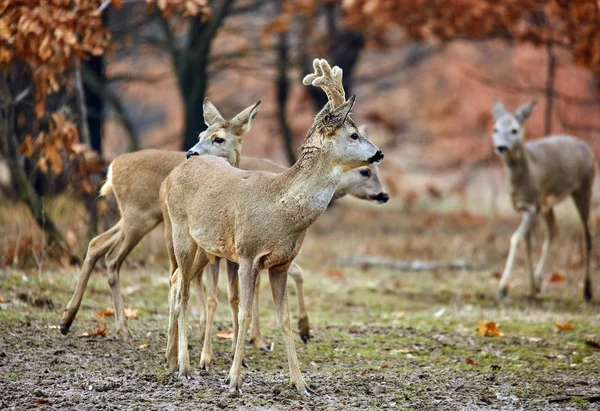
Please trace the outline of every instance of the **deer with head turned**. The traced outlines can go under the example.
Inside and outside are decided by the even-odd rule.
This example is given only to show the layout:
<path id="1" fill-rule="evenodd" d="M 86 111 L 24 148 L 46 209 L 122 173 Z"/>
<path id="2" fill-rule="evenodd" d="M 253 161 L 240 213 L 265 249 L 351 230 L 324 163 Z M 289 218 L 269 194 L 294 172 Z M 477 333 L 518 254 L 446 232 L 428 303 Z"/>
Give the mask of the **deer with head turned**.
<path id="1" fill-rule="evenodd" d="M 595 174 L 595 161 L 593 152 L 586 142 L 567 135 L 556 135 L 529 142 L 524 142 L 524 124 L 532 112 L 536 101 L 521 105 L 514 113 L 507 111 L 501 102 L 496 102 L 492 109 L 494 120 L 493 144 L 496 152 L 502 160 L 508 181 L 513 207 L 522 214 L 522 222 L 511 238 L 509 255 L 500 282 L 499 297 L 506 296 L 510 277 L 517 248 L 521 241 L 525 239 L 527 264 L 530 280 L 530 293 L 532 297 L 540 291 L 544 268 L 555 233 L 556 225 L 553 206 L 568 197 L 572 198 L 579 214 L 584 232 L 584 296 L 587 301 L 592 299 L 592 288 L 590 274 L 590 256 L 592 245 L 588 221 L 592 194 L 592 187 Z M 534 272 L 532 261 L 531 232 L 538 214 L 542 216 L 545 222 L 547 234 L 542 249 L 542 254 Z"/>
<path id="2" fill-rule="evenodd" d="M 359 134 L 357 127 L 349 116 L 355 100 L 354 96 L 346 101 L 341 83 L 342 71 L 336 67 L 332 70 L 324 59 L 314 61 L 316 73 L 305 78 L 306 82 L 323 88 L 328 94 L 329 102 L 316 116 L 301 150 L 300 158 L 291 168 L 280 174 L 256 171 L 243 171 L 230 166 L 226 161 L 212 156 L 194 157 L 177 167 L 166 179 L 164 193 L 167 215 L 172 233 L 173 245 L 178 268 L 172 276 L 169 297 L 169 321 L 167 351 L 168 365 L 182 376 L 188 375 L 190 370 L 187 336 L 187 308 L 191 281 L 215 256 L 239 263 L 239 278 L 240 298 L 235 355 L 229 375 L 229 390 L 238 391 L 241 387 L 241 367 L 244 354 L 244 339 L 249 326 L 256 280 L 260 270 L 268 269 L 273 298 L 285 341 L 291 380 L 300 393 L 308 396 L 308 387 L 301 374 L 291 330 L 286 288 L 287 274 L 289 267 L 300 250 L 307 229 L 327 207 L 344 171 L 381 161 L 384 155 L 371 143 Z"/>
<path id="3" fill-rule="evenodd" d="M 63 314 L 60 327 L 62 333 L 67 334 L 78 311 L 91 273 L 96 263 L 101 257 L 105 256 L 108 273 L 108 281 L 111 288 L 115 309 L 116 324 L 119 335 L 127 341 L 132 336 L 126 325 L 122 297 L 120 291 L 119 270 L 124 260 L 141 239 L 163 221 L 159 198 L 160 184 L 174 168 L 185 160 L 185 153 L 157 150 L 143 150 L 118 156 L 110 165 L 106 182 L 100 191 L 100 195 L 107 195 L 110 191 L 115 194 L 122 218 L 116 225 L 90 241 L 74 293 Z M 245 109 L 231 120 L 226 122 L 214 105 L 206 98 L 203 105 L 205 122 L 209 127 L 199 135 L 199 141 L 195 147 L 195 154 L 210 154 L 223 157 L 232 165 L 237 166 L 241 156 L 242 136 L 250 130 L 252 122 L 259 110 L 260 101 L 252 106 Z"/>
<path id="4" fill-rule="evenodd" d="M 389 198 L 379 179 L 378 165 L 374 164 L 344 172 L 333 196 L 334 200 L 348 195 L 380 204 L 387 202 Z M 205 300 L 201 274 L 197 276 L 194 281 L 200 314 L 201 328 L 200 334 L 205 336 L 200 364 L 201 369 L 207 369 L 211 363 L 212 355 L 212 324 L 218 301 L 218 295 L 219 257 L 215 262 L 209 265 L 208 276 L 208 298 Z M 287 273 L 294 281 L 296 286 L 299 312 L 298 317 L 298 327 L 301 339 L 307 343 L 310 336 L 310 324 L 305 304 L 302 271 L 294 261 Z M 259 312 L 259 294 L 260 276 L 257 276 L 250 331 L 250 340 L 256 348 L 268 351 L 272 350 L 272 344 L 265 344 L 260 331 Z M 236 318 L 239 295 L 237 284 L 238 264 L 227 261 L 228 285 L 229 300 L 233 315 L 234 333 L 238 330 Z M 244 170 L 269 171 L 275 173 L 282 173 L 288 169 L 269 160 L 247 157 L 243 157 L 240 163 L 240 168 Z M 358 127 L 362 137 L 368 138 L 365 125 Z"/>

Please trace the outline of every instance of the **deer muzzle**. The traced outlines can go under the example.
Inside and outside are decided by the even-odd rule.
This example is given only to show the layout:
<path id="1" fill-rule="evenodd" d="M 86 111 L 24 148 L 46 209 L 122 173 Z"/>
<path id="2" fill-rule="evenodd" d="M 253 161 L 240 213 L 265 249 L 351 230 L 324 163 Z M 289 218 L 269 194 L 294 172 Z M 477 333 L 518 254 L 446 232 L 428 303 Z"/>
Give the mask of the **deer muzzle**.
<path id="1" fill-rule="evenodd" d="M 378 150 L 372 157 L 368 159 L 369 164 L 370 163 L 374 163 L 379 162 L 384 158 L 384 153 L 383 155 L 382 151 Z"/>
<path id="2" fill-rule="evenodd" d="M 191 150 L 186 152 L 186 159 L 188 159 L 193 156 L 199 156 L 199 153 L 198 153 L 194 151 Z"/>

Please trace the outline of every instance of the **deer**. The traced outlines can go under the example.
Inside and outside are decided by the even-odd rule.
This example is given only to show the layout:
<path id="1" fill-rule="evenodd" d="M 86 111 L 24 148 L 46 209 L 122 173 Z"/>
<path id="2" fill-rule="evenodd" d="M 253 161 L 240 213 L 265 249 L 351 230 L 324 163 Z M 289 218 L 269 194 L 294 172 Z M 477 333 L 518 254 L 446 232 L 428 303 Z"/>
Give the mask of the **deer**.
<path id="1" fill-rule="evenodd" d="M 200 365 L 201 369 L 208 369 L 212 358 L 212 320 L 218 304 L 218 279 L 220 258 L 216 257 L 214 264 L 209 264 L 208 275 L 209 289 L 208 298 L 205 300 L 201 274 L 197 276 L 194 281 L 201 321 L 200 335 L 204 337 L 204 341 Z M 344 172 L 332 199 L 338 199 L 347 195 L 381 204 L 388 202 L 389 196 L 383 188 L 379 178 L 379 170 L 376 164 Z M 298 318 L 298 327 L 302 341 L 307 343 L 310 337 L 310 324 L 304 298 L 303 278 L 302 271 L 298 264 L 293 262 L 288 271 L 288 276 L 294 280 L 296 287 L 299 313 Z M 250 340 L 256 348 L 266 351 L 272 351 L 274 344 L 265 344 L 260 331 L 259 312 L 259 294 L 260 276 L 257 276 L 250 330 Z M 236 315 L 236 305 L 239 299 L 237 284 L 237 264 L 227 261 L 229 299 L 233 317 L 234 333 L 237 328 Z M 269 160 L 247 157 L 243 157 L 240 163 L 240 168 L 246 170 L 269 171 L 275 173 L 282 173 L 288 169 Z M 360 125 L 359 130 L 362 136 L 368 138 L 365 125 Z"/>
<path id="2" fill-rule="evenodd" d="M 496 101 L 491 110 L 494 119 L 493 142 L 495 151 L 502 161 L 507 179 L 513 208 L 522 215 L 522 220 L 518 228 L 511 237 L 509 253 L 499 286 L 499 297 L 504 298 L 508 292 L 508 285 L 518 245 L 524 240 L 526 247 L 527 267 L 530 279 L 530 298 L 540 292 L 545 264 L 556 232 L 556 222 L 553 207 L 568 197 L 572 198 L 580 218 L 584 235 L 584 298 L 588 301 L 592 299 L 592 285 L 590 275 L 590 256 L 592 249 L 592 241 L 588 222 L 592 195 L 592 189 L 595 173 L 595 159 L 591 147 L 585 142 L 569 135 L 554 135 L 532 141 L 526 142 L 524 125 L 534 109 L 536 102 L 532 101 L 522 105 L 513 113 L 507 111 L 501 101 Z M 532 261 L 531 233 L 539 214 L 545 222 L 546 234 L 540 258 L 534 271 Z"/>
<path id="3" fill-rule="evenodd" d="M 110 163 L 107 175 L 107 180 L 100 190 L 100 196 L 106 196 L 112 192 L 115 196 L 120 210 L 121 218 L 113 227 L 91 240 L 83 263 L 73 296 L 64 311 L 60 325 L 62 335 L 67 334 L 78 311 L 90 276 L 98 260 L 105 255 L 108 278 L 114 304 L 116 325 L 119 336 L 126 341 L 133 337 L 126 324 L 122 297 L 120 291 L 120 267 L 127 256 L 140 241 L 163 220 L 159 197 L 160 185 L 171 171 L 185 160 L 186 153 L 180 152 L 150 149 L 121 155 Z M 203 102 L 204 119 L 208 129 L 199 134 L 199 141 L 194 147 L 195 153 L 210 154 L 223 157 L 232 165 L 237 166 L 240 160 L 243 136 L 249 131 L 261 105 L 260 101 L 245 109 L 228 122 L 224 119 L 208 97 Z"/>
<path id="4" fill-rule="evenodd" d="M 241 392 L 241 370 L 246 335 L 250 324 L 256 279 L 261 269 L 267 269 L 278 322 L 284 336 L 291 382 L 302 395 L 309 396 L 309 388 L 301 374 L 291 330 L 286 288 L 288 270 L 301 248 L 307 229 L 328 206 L 344 171 L 379 162 L 383 159 L 383 152 L 362 136 L 349 114 L 355 103 L 355 95 L 346 100 L 342 82 L 342 70 L 337 66 L 332 69 L 326 60 L 315 59 L 313 63 L 316 72 L 304 78 L 303 82 L 322 88 L 328 96 L 328 102 L 316 116 L 301 147 L 299 158 L 293 166 L 281 173 L 241 170 L 214 156 L 194 156 L 173 170 L 163 184 L 164 201 L 166 210 L 165 225 L 169 227 L 177 268 L 171 277 L 169 296 L 169 319 L 167 349 L 167 365 L 171 371 L 178 371 L 179 377 L 188 377 L 191 371 L 187 338 L 188 308 L 190 285 L 195 276 L 209 263 L 220 257 L 239 264 L 239 286 L 240 296 L 235 354 L 228 378 L 229 391 Z"/>
<path id="5" fill-rule="evenodd" d="M 185 161 L 186 156 L 211 154 L 227 158 L 230 163 L 254 169 L 262 167 L 267 171 L 275 168 L 281 172 L 281 167 L 269 160 L 241 156 L 242 138 L 250 129 L 253 120 L 257 114 L 260 107 L 260 102 L 244 110 L 227 123 L 224 118 L 207 96 L 203 103 L 204 119 L 207 126 L 218 126 L 199 134 L 199 142 L 187 152 L 148 149 L 121 155 L 114 159 L 109 167 L 106 181 L 99 192 L 101 197 L 115 195 L 121 214 L 121 219 L 115 226 L 90 241 L 74 293 L 63 314 L 59 328 L 64 336 L 68 333 L 79 309 L 89 278 L 97 262 L 102 256 L 106 256 L 109 283 L 114 304 L 116 325 L 119 337 L 127 342 L 133 336 L 127 326 L 120 290 L 120 267 L 133 248 L 152 230 L 163 221 L 159 197 L 160 185 L 175 167 Z M 340 184 L 345 192 L 336 193 L 336 197 L 348 194 L 359 196 L 376 190 L 377 168 L 371 167 L 371 172 L 374 177 L 364 178 L 362 184 L 355 178 L 351 178 L 354 184 Z M 214 132 L 222 125 L 228 124 L 225 135 Z M 302 307 L 301 318 L 306 318 L 304 329 L 308 330 L 308 316 L 302 313 L 307 311 Z M 382 201 L 385 197 L 386 193 L 382 192 L 375 195 Z M 204 313 L 204 302 L 202 298 L 199 312 Z M 200 338 L 204 338 L 203 326 L 201 326 Z M 290 271 L 290 275 L 294 276 L 296 271 Z M 171 268 L 171 274 L 176 268 Z"/>

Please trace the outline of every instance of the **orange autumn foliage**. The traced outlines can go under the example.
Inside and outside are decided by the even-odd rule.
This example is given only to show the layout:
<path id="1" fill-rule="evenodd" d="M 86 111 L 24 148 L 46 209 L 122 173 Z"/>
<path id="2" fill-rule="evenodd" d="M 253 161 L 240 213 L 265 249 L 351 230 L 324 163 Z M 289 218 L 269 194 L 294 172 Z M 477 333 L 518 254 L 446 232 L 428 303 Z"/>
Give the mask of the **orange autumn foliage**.
<path id="1" fill-rule="evenodd" d="M 479 322 L 478 327 L 478 331 L 479 335 L 484 336 L 488 336 L 493 337 L 502 336 L 502 334 L 499 330 L 496 323 L 494 322 L 487 322 L 483 320 Z"/>

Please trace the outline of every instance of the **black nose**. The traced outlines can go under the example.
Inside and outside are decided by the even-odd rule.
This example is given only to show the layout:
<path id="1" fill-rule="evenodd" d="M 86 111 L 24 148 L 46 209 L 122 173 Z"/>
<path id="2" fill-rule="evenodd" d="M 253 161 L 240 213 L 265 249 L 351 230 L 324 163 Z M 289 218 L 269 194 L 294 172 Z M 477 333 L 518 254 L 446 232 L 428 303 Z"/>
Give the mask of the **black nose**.
<path id="1" fill-rule="evenodd" d="M 373 163 L 381 161 L 384 157 L 384 155 L 381 151 L 377 151 L 375 154 L 375 155 L 368 159 L 369 164 L 370 163 Z"/>
<path id="2" fill-rule="evenodd" d="M 189 150 L 186 154 L 186 159 L 188 159 L 193 156 L 199 156 L 199 153 Z"/>
<path id="3" fill-rule="evenodd" d="M 503 153 L 507 151 L 508 149 L 508 147 L 506 146 L 497 146 L 496 149 L 497 153 Z"/>
<path id="4" fill-rule="evenodd" d="M 389 196 L 387 193 L 381 192 L 376 195 L 372 195 L 371 198 L 374 201 L 381 203 L 385 203 L 389 200 Z"/>

